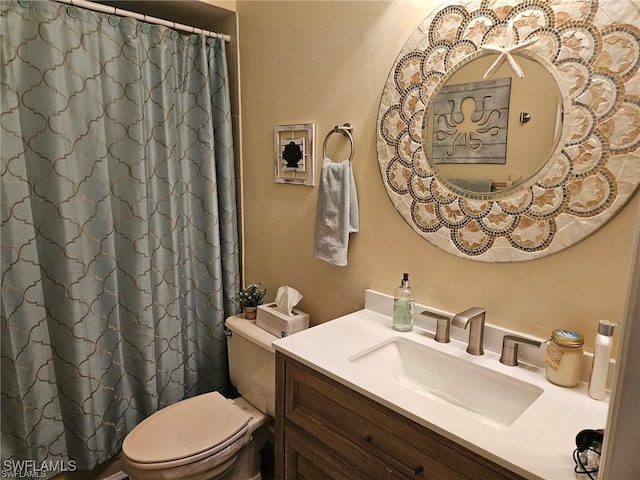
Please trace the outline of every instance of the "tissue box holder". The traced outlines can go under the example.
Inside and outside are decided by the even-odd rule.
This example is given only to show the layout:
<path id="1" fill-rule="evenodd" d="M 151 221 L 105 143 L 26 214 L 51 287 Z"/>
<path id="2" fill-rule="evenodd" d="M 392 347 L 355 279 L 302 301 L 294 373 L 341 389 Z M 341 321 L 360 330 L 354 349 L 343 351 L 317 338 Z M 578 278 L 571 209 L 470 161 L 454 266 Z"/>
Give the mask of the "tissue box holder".
<path id="1" fill-rule="evenodd" d="M 282 338 L 297 332 L 308 328 L 309 324 L 309 315 L 294 308 L 290 316 L 278 310 L 275 303 L 265 305 L 259 305 L 257 311 L 256 325 L 261 328 L 278 337 Z"/>

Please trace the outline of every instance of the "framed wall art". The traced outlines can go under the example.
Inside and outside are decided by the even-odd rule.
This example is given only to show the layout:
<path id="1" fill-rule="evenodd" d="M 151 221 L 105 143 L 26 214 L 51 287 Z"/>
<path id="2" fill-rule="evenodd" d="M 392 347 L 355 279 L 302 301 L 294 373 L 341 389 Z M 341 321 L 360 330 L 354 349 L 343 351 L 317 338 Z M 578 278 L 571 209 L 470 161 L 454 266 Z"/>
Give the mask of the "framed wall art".
<path id="1" fill-rule="evenodd" d="M 310 186 L 315 186 L 314 171 L 315 145 L 315 124 L 274 125 L 273 135 L 274 139 L 274 159 L 275 183 L 295 184 Z"/>

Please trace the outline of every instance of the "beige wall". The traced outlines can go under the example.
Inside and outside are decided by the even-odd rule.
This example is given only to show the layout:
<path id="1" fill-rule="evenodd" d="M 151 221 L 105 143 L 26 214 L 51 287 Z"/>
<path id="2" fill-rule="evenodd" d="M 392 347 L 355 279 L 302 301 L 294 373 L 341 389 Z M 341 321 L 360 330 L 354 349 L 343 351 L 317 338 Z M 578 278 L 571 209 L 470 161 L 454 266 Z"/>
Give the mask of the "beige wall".
<path id="1" fill-rule="evenodd" d="M 314 325 L 361 308 L 366 287 L 392 294 L 404 271 L 410 272 L 417 301 L 452 311 L 478 305 L 488 308 L 487 322 L 539 337 L 549 336 L 552 329 L 560 327 L 582 331 L 590 351 L 598 319 L 620 320 L 624 310 L 632 249 L 634 221 L 639 204 L 638 195 L 606 226 L 576 246 L 546 258 L 515 264 L 489 264 L 463 259 L 441 251 L 417 235 L 396 212 L 383 187 L 375 150 L 377 110 L 383 86 L 394 60 L 409 36 L 434 6 L 425 0 L 385 2 L 351 1 L 237 1 L 240 50 L 244 208 L 245 282 L 264 281 L 272 300 L 279 285 L 292 285 L 305 296 L 299 307 L 310 314 Z M 348 267 L 335 267 L 312 256 L 317 187 L 283 185 L 274 183 L 272 134 L 274 125 L 315 122 L 317 131 L 316 172 L 319 178 L 323 138 L 334 125 L 352 122 L 357 147 L 353 166 L 359 196 L 361 231 L 351 236 Z M 332 136 L 332 145 L 343 146 L 342 155 L 348 155 L 347 145 Z M 342 159 L 331 146 L 330 157 Z"/>
<path id="2" fill-rule="evenodd" d="M 229 11 L 236 11 L 237 0 L 198 0 L 200 2 L 222 8 Z"/>

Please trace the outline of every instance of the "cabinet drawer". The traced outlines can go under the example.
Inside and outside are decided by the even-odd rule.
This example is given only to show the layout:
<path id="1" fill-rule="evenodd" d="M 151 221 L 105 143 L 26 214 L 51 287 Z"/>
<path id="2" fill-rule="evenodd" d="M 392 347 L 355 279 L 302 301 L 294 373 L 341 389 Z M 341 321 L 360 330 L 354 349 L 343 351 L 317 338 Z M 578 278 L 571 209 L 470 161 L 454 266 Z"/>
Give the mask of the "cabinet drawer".
<path id="1" fill-rule="evenodd" d="M 471 480 L 513 478 L 520 477 L 389 409 L 291 359 L 287 359 L 284 364 L 285 396 L 286 400 L 282 411 L 286 424 L 291 423 L 312 435 L 334 453 L 350 460 L 366 477 L 378 479 L 407 478 L 417 479 L 458 480 L 465 477 Z"/>

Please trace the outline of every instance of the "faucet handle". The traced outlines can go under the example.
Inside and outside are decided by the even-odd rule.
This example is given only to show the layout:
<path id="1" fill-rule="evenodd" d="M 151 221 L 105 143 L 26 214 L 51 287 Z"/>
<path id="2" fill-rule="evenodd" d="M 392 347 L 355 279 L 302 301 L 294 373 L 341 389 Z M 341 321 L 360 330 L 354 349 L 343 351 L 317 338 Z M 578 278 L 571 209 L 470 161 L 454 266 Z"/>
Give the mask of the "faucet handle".
<path id="1" fill-rule="evenodd" d="M 450 335 L 451 317 L 443 314 L 438 313 L 428 310 L 423 310 L 420 315 L 432 318 L 436 320 L 436 329 L 435 340 L 440 343 L 450 343 Z"/>
<path id="2" fill-rule="evenodd" d="M 503 338 L 502 350 L 500 359 L 500 363 L 510 366 L 518 366 L 518 344 L 524 344 L 531 345 L 539 348 L 541 345 L 540 341 L 514 335 L 505 335 Z"/>

